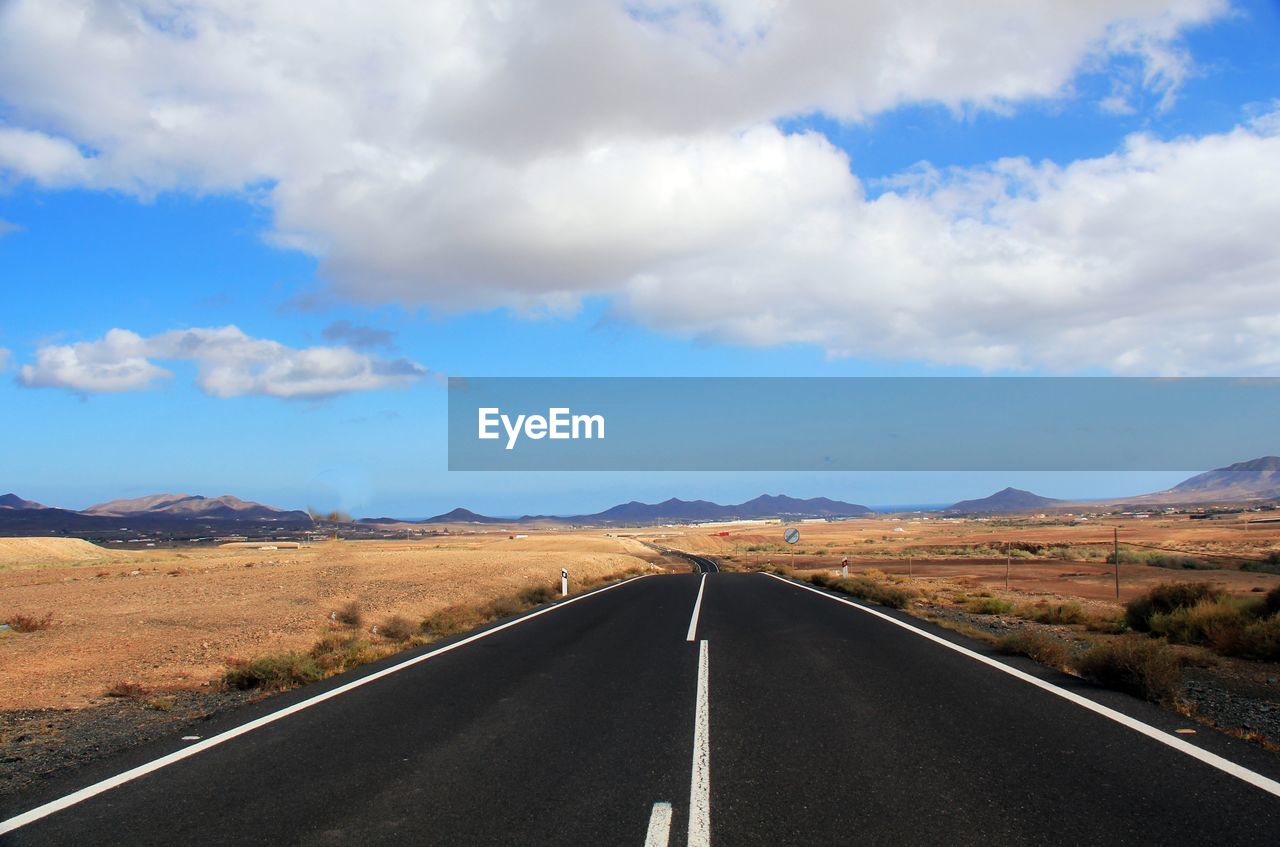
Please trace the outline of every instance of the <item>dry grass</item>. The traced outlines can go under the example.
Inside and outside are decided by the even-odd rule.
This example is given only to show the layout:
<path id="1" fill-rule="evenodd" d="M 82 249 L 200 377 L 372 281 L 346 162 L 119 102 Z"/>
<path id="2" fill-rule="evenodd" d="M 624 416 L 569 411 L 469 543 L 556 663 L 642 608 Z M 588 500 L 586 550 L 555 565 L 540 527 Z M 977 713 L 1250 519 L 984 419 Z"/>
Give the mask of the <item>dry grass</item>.
<path id="1" fill-rule="evenodd" d="M 1075 661 L 1076 668 L 1082 676 L 1107 687 L 1118 689 L 1155 702 L 1174 704 L 1179 700 L 1181 689 L 1181 667 L 1177 655 L 1164 643 L 1137 635 L 1128 635 L 1098 641 Z"/>
<path id="2" fill-rule="evenodd" d="M 94 705 L 113 682 L 128 678 L 157 691 L 195 688 L 225 672 L 225 658 L 310 650 L 319 636 L 317 629 L 347 601 L 359 601 L 364 628 L 398 614 L 414 622 L 448 605 L 481 603 L 537 583 L 558 588 L 561 567 L 580 580 L 646 564 L 632 540 L 607 538 L 602 531 L 533 532 L 528 539 L 508 540 L 508 533 L 465 532 L 419 540 L 324 542 L 287 550 L 185 547 L 126 554 L 80 542 L 92 555 L 114 554 L 104 559 L 69 562 L 55 569 L 0 569 L 0 624 L 12 612 L 55 612 L 53 629 L 28 635 L 5 629 L 0 636 L 0 690 L 9 709 L 76 708 Z M 179 568 L 182 576 L 166 575 Z"/>
<path id="3" fill-rule="evenodd" d="M 975 614 L 990 615 L 996 615 L 1007 614 L 1013 611 L 1014 605 L 1010 601 L 994 597 L 978 597 L 967 600 L 962 607 L 967 611 Z"/>
<path id="4" fill-rule="evenodd" d="M 1069 669 L 1070 663 L 1070 652 L 1058 639 L 1031 628 L 1024 628 L 1008 634 L 998 640 L 996 646 L 1001 652 L 1026 656 L 1040 663 L 1059 670 Z"/>
<path id="5" fill-rule="evenodd" d="M 424 617 L 417 627 L 405 616 L 391 616 L 376 628 L 376 640 L 371 640 L 349 628 L 329 630 L 308 652 L 284 651 L 265 655 L 251 661 L 231 661 L 220 682 L 228 688 L 278 690 L 307 684 L 347 671 L 397 652 L 408 644 L 420 644 L 472 630 L 492 621 L 518 614 L 558 596 L 558 592 L 543 585 L 532 585 L 520 589 L 514 593 L 476 604 L 453 604 Z M 616 581 L 645 572 L 640 568 L 633 568 L 596 580 L 582 581 L 590 587 Z"/>
<path id="6" fill-rule="evenodd" d="M 910 601 L 918 596 L 914 590 L 902 586 L 889 579 L 881 571 L 869 570 L 861 574 L 845 578 L 831 575 L 825 572 L 805 573 L 791 571 L 785 575 L 807 581 L 811 584 L 881 605 L 899 609 L 906 607 Z"/>
<path id="7" fill-rule="evenodd" d="M 1088 617 L 1083 607 L 1079 602 L 1073 601 L 1058 603 L 1050 603 L 1044 599 L 1032 604 L 1025 604 L 1018 606 L 1013 610 L 1015 615 L 1024 619 L 1044 624 L 1069 625 L 1086 623 Z"/>

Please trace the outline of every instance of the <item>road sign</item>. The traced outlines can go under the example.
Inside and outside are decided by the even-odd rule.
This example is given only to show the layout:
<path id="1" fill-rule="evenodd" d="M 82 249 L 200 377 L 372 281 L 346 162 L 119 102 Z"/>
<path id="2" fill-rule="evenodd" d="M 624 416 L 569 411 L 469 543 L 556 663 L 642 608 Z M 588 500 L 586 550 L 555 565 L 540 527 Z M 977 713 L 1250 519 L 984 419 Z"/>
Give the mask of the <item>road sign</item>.
<path id="1" fill-rule="evenodd" d="M 799 531 L 794 528 L 787 528 L 784 533 L 784 540 L 789 544 L 794 544 L 798 542 L 799 538 Z"/>

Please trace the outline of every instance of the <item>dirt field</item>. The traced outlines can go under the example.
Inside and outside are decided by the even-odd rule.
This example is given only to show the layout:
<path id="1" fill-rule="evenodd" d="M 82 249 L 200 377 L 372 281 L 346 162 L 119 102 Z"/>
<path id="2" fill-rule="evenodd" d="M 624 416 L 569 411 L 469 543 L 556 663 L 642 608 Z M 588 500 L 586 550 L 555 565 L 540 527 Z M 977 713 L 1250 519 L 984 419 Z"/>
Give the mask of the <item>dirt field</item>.
<path id="1" fill-rule="evenodd" d="M 101 701 L 106 690 L 122 680 L 159 690 L 202 687 L 222 672 L 228 657 L 247 658 L 273 650 L 306 648 L 313 644 L 331 612 L 352 599 L 362 604 L 369 625 L 395 613 L 415 619 L 452 603 L 484 601 L 535 582 L 558 583 L 561 566 L 583 579 L 646 564 L 652 553 L 635 540 L 604 537 L 604 533 L 549 533 L 516 540 L 504 532 L 405 542 L 331 542 L 295 549 L 208 548 L 136 552 L 103 550 L 83 541 L 57 539 L 0 539 L 0 622 L 14 614 L 53 615 L 54 625 L 47 630 L 23 633 L 0 629 L 0 710 L 82 706 Z"/>
<path id="2" fill-rule="evenodd" d="M 890 573 L 972 581 L 988 588 L 1004 588 L 1007 562 L 1002 554 L 1004 544 L 1075 548 L 1079 553 L 1095 553 L 1082 560 L 1062 558 L 1060 553 L 1045 553 L 1013 558 L 1008 569 L 1010 589 L 1025 594 L 1106 600 L 1115 598 L 1114 568 L 1104 560 L 1111 549 L 1114 527 L 1118 528 L 1123 552 L 1158 547 L 1192 556 L 1201 555 L 1221 569 L 1189 571 L 1136 564 L 1121 564 L 1121 600 L 1125 600 L 1165 581 L 1211 581 L 1235 593 L 1246 594 L 1280 584 L 1280 575 L 1239 571 L 1243 559 L 1260 559 L 1280 548 L 1280 525 L 1262 529 L 1237 521 L 1193 521 L 1186 518 L 1095 520 L 1083 522 L 1022 519 L 990 520 L 928 520 L 907 516 L 902 518 L 792 523 L 802 534 L 799 543 L 789 546 L 782 540 L 783 524 L 746 524 L 708 528 L 663 528 L 641 536 L 674 548 L 721 557 L 730 565 L 781 564 L 799 568 L 835 568 L 848 556 L 851 570 L 874 568 Z M 1209 556 L 1238 556 L 1242 559 L 1214 559 Z"/>

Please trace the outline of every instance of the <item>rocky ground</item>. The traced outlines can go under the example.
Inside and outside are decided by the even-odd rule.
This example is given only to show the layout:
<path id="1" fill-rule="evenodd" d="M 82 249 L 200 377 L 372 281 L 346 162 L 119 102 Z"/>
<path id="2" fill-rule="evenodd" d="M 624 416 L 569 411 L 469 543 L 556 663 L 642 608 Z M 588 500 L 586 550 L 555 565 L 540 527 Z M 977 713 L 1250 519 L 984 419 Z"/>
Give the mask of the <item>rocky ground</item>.
<path id="1" fill-rule="evenodd" d="M 263 696 L 256 692 L 205 690 L 189 690 L 165 694 L 111 698 L 99 705 L 77 709 L 38 709 L 0 712 L 0 796 L 15 795 L 39 781 L 94 760 L 105 758 L 135 746 L 167 737 L 204 734 L 201 728 L 214 714 Z"/>
<path id="2" fill-rule="evenodd" d="M 1253 742 L 1271 751 L 1280 753 L 1280 665 L 1212 656 L 1202 651 L 1195 651 L 1196 662 L 1184 668 L 1182 708 L 1197 721 Z M 983 615 L 946 605 L 920 604 L 913 611 L 921 616 L 991 642 L 1020 629 L 1034 629 L 1059 639 L 1073 652 L 1088 648 L 1090 636 L 1078 627 L 1038 624 L 1007 615 Z"/>

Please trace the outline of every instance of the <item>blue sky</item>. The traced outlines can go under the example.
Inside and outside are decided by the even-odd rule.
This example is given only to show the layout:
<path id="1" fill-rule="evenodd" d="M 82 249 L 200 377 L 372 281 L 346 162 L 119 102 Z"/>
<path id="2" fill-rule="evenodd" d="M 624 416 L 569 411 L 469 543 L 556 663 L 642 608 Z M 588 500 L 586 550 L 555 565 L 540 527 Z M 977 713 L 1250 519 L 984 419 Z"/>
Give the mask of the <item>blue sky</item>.
<path id="1" fill-rule="evenodd" d="M 1042 18 L 989 23 L 1046 39 L 1044 64 L 1013 58 L 929 73 L 883 88 L 894 67 L 796 68 L 796 85 L 766 92 L 769 49 L 787 56 L 782 24 L 747 2 L 716 26 L 745 26 L 755 39 L 727 58 L 699 20 L 676 18 L 673 33 L 635 35 L 605 9 L 557 32 L 586 64 L 619 81 L 617 98 L 577 110 L 556 74 L 512 48 L 522 34 L 489 28 L 475 36 L 493 68 L 463 99 L 426 103 L 416 121 L 352 130 L 373 99 L 406 104 L 420 92 L 399 73 L 287 118 L 294 146 L 254 116 L 268 107 L 254 87 L 219 89 L 191 68 L 227 61 L 225 41 L 192 39 L 190 67 L 174 59 L 163 39 L 126 18 L 136 64 L 95 70 L 94 31 L 81 43 L 45 43 L 39 55 L 4 48 L 35 39 L 61 7 L 18 3 L 0 14 L 0 151 L 1 414 L 6 435 L 0 489 L 66 508 L 160 491 L 237 495 L 287 507 L 342 507 L 363 515 L 424 516 L 462 505 L 493 514 L 593 511 L 623 500 L 680 497 L 738 501 L 767 491 L 877 503 L 950 502 L 1012 484 L 1055 497 L 1107 496 L 1166 487 L 1184 474 L 490 474 L 446 472 L 444 376 L 770 376 L 1060 374 L 1273 374 L 1280 357 L 1280 251 L 1273 242 L 1280 184 L 1248 162 L 1277 160 L 1280 13 L 1273 2 L 1210 3 L 1180 22 L 1136 4 L 1087 24 Z M 688 85 L 718 92 L 711 108 L 668 103 L 659 80 L 591 51 L 604 30 L 681 63 L 709 54 L 722 64 Z M 1228 214 L 1163 218 L 1174 199 L 1204 200 L 1205 186 L 1221 186 Z M 960 21 L 939 28 L 934 53 L 1001 41 Z M 222 109 L 244 127 L 185 133 L 181 120 Z M 319 74 L 301 57 L 287 88 L 291 110 Z M 1079 233 L 1094 220 L 1144 223 L 1132 232 Z M 140 72 L 150 61 L 179 67 L 167 88 Z M 430 19 L 406 28 L 427 46 L 444 36 Z M 195 339 L 173 333 L 231 326 L 244 336 Z M 672 184 L 681 204 L 649 195 L 653 183 Z M 508 96 L 547 104 L 536 112 L 511 111 Z M 113 328 L 133 333 L 119 345 L 95 346 Z M 955 250 L 948 269 L 915 264 Z M 137 361 L 169 373 L 110 370 Z M 342 332 L 344 324 L 380 331 L 369 338 Z M 72 52 L 81 58 L 74 74 L 57 62 Z"/>

